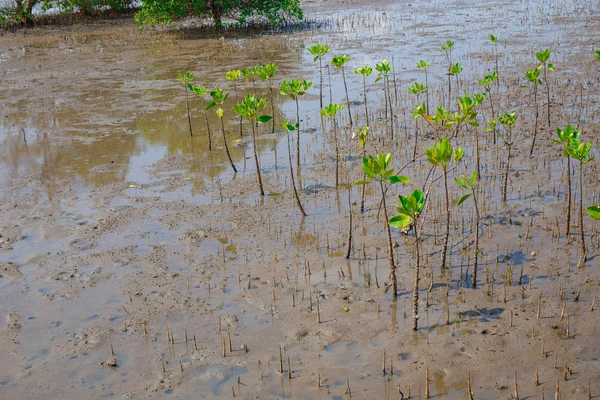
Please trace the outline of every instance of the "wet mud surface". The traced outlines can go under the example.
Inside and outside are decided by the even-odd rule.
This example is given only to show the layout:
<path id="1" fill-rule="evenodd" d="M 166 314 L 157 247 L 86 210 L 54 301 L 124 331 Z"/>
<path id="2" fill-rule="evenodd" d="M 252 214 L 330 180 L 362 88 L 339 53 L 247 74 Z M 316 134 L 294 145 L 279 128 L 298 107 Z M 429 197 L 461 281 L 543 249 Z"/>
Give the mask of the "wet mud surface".
<path id="1" fill-rule="evenodd" d="M 204 38 L 197 32 L 140 31 L 133 23 L 117 21 L 8 33 L 0 37 L 0 398 L 233 398 L 344 399 L 398 399 L 403 396 L 441 398 L 468 399 L 468 374 L 476 398 L 512 398 L 516 373 L 520 398 L 552 398 L 559 384 L 561 399 L 585 399 L 600 395 L 600 304 L 593 305 L 600 285 L 598 222 L 584 216 L 588 257 L 585 267 L 579 265 L 579 170 L 574 166 L 571 235 L 565 236 L 566 160 L 551 139 L 557 127 L 579 125 L 583 139 L 598 148 L 600 67 L 592 55 L 599 46 L 600 5 L 593 1 L 560 3 L 507 1 L 502 7 L 445 1 L 432 3 L 419 0 L 411 2 L 307 2 L 307 17 L 317 23 L 307 29 L 274 34 Z M 382 87 L 371 74 L 366 89 L 372 124 L 367 153 L 392 152 L 396 170 L 413 159 L 416 125 L 411 113 L 416 100 L 406 89 L 425 74 L 415 66 L 421 58 L 432 63 L 428 78 L 431 105 L 443 104 L 447 94 L 446 59 L 440 47 L 447 39 L 456 41 L 451 58 L 465 67 L 459 78 L 460 92 L 480 92 L 477 81 L 494 69 L 494 47 L 487 38 L 491 32 L 499 38 L 499 87 L 494 100 L 501 111 L 518 113 L 506 205 L 500 198 L 507 148 L 480 127 L 481 205 L 479 288 L 470 286 L 474 211 L 468 203 L 452 210 L 449 269 L 440 271 L 440 253 L 444 224 L 443 180 L 436 179 L 424 229 L 419 330 L 412 332 L 413 238 L 392 230 L 398 269 L 399 297 L 394 299 L 389 290 L 386 237 L 378 216 L 379 193 L 374 185 L 366 190 L 366 213 L 359 213 L 361 188 L 347 184 L 361 178 L 360 146 L 352 139 L 346 112 L 340 116 L 340 154 L 335 155 L 333 128 L 319 118 L 319 73 L 307 46 L 327 42 L 336 54 L 349 54 L 351 69 L 388 59 L 395 67 L 392 91 L 394 140 L 386 128 Z M 231 172 L 214 112 L 209 115 L 214 149 L 209 152 L 201 100 L 191 97 L 193 139 L 189 135 L 184 93 L 176 75 L 187 70 L 195 73 L 197 85 L 229 87 L 224 72 L 267 62 L 277 63 L 276 88 L 284 78 L 312 79 L 314 86 L 300 102 L 301 198 L 308 216 L 300 217 L 290 186 L 286 135 L 279 128 L 281 121 L 295 119 L 295 103 L 277 94 L 275 104 L 276 133 L 261 125 L 257 143 L 266 196 L 259 196 L 249 123 L 242 123 L 243 136 L 230 104 L 225 113 L 228 145 L 239 173 Z M 548 128 L 544 84 L 540 88 L 539 131 L 533 158 L 528 157 L 535 109 L 523 72 L 536 66 L 535 52 L 550 47 L 556 71 L 550 75 L 551 110 Z M 403 171 L 412 182 L 392 188 L 387 197 L 390 214 L 397 193 L 406 194 L 428 183 L 428 160 L 420 157 Z M 365 125 L 362 79 L 346 69 L 354 126 Z M 454 141 L 465 149 L 465 159 L 453 174 L 467 174 L 475 169 L 473 130 L 464 129 Z M 584 204 L 599 204 L 598 163 L 585 165 Z M 324 75 L 324 100 L 340 103 L 346 102 L 340 71 Z M 264 82 L 239 82 L 238 92 L 270 96 Z M 435 142 L 434 133 L 422 126 L 415 143 L 419 151 Z M 353 213 L 353 241 L 350 259 L 346 259 L 350 209 Z M 451 198 L 456 202 L 463 192 L 452 182 Z M 340 164 L 340 186 L 335 188 L 336 155 Z M 491 111 L 484 102 L 479 120 L 489 119 Z"/>

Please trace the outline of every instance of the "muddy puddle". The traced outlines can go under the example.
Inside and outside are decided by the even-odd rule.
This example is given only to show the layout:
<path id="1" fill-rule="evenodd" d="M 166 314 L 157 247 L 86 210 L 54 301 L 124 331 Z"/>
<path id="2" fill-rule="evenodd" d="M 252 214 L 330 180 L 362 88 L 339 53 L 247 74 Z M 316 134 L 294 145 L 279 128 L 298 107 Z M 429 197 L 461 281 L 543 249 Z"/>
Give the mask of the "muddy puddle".
<path id="1" fill-rule="evenodd" d="M 573 204 L 570 236 L 565 235 L 567 161 L 551 138 L 557 128 L 572 123 L 582 128 L 582 138 L 598 147 L 600 66 L 592 54 L 599 47 L 600 5 L 595 2 L 506 1 L 501 5 L 414 1 L 406 2 L 306 3 L 307 28 L 259 35 L 202 36 L 199 32 L 139 31 L 133 23 L 118 21 L 6 34 L 0 37 L 0 314 L 0 398 L 192 398 L 367 399 L 431 398 L 468 399 L 468 374 L 475 398 L 512 398 L 516 380 L 520 398 L 552 398 L 558 385 L 561 399 L 582 399 L 600 395 L 598 291 L 598 223 L 584 216 L 588 256 L 585 268 L 580 268 L 578 235 L 579 173 L 573 164 Z M 336 151 L 332 124 L 320 119 L 319 72 L 307 47 L 322 42 L 352 59 L 345 70 L 354 128 L 366 124 L 363 81 L 352 69 L 386 59 L 394 65 L 389 101 L 393 104 L 393 125 L 386 120 L 382 84 L 374 82 L 376 71 L 367 79 L 367 105 L 372 126 L 366 152 L 393 152 L 396 171 L 433 143 L 436 136 L 411 116 L 417 98 L 406 90 L 416 80 L 424 83 L 424 71 L 415 67 L 419 59 L 432 62 L 427 75 L 431 105 L 448 103 L 447 61 L 440 46 L 448 40 L 456 41 L 450 57 L 465 69 L 451 83 L 452 95 L 482 91 L 477 81 L 494 70 L 497 49 L 500 81 L 493 93 L 497 109 L 518 112 L 506 205 L 501 198 L 507 151 L 501 140 L 480 132 L 481 206 L 479 288 L 471 288 L 475 209 L 470 205 L 452 209 L 449 268 L 440 270 L 445 205 L 442 179 L 436 177 L 423 235 L 419 331 L 412 332 L 413 238 L 392 230 L 400 293 L 396 300 L 386 288 L 389 278 L 386 238 L 378 211 L 380 194 L 375 184 L 366 188 L 365 214 L 360 212 L 361 187 L 348 185 L 360 178 L 361 149 L 352 137 L 346 108 L 339 115 L 339 155 Z M 237 174 L 230 168 L 217 116 L 207 113 L 214 150 L 210 151 L 202 100 L 190 97 L 194 138 L 189 136 L 183 87 L 176 80 L 178 72 L 193 71 L 196 84 L 226 87 L 234 100 L 248 92 L 270 98 L 264 82 L 239 81 L 235 91 L 224 78 L 226 71 L 268 62 L 278 64 L 274 87 L 289 78 L 311 79 L 314 85 L 299 102 L 301 176 L 295 175 L 306 217 L 300 215 L 290 188 L 288 141 L 280 122 L 296 120 L 296 104 L 275 92 L 275 133 L 270 123 L 261 125 L 256 146 L 267 196 L 258 194 L 250 124 L 240 123 L 229 105 L 224 114 L 227 142 Z M 540 88 L 539 130 L 534 157 L 528 157 L 535 110 L 524 72 L 536 66 L 535 52 L 550 47 L 556 71 L 551 74 L 551 120 L 548 128 L 544 84 Z M 391 189 L 387 196 L 390 214 L 397 195 L 427 185 L 430 168 L 423 156 L 402 171 L 413 182 Z M 339 70 L 323 69 L 323 102 L 346 103 L 344 83 Z M 473 130 L 463 130 L 454 143 L 465 148 L 465 159 L 453 174 L 470 174 L 476 166 Z M 597 161 L 585 165 L 584 204 L 599 203 Z M 353 215 L 353 244 L 346 260 L 350 211 Z M 482 127 L 492 112 L 485 102 L 480 111 Z M 455 202 L 463 193 L 451 180 L 451 197 Z M 500 39 L 496 49 L 488 39 L 491 32 Z M 336 157 L 339 165 L 339 188 L 335 188 Z M 112 349 L 117 365 L 108 367 Z"/>

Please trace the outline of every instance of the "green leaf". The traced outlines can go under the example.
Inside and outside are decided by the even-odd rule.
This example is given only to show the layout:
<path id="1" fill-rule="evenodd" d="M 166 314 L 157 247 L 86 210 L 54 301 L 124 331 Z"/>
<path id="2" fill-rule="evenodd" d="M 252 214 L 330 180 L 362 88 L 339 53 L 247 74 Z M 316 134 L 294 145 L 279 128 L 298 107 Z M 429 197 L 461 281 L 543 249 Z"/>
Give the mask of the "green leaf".
<path id="1" fill-rule="evenodd" d="M 365 185 L 370 183 L 370 181 L 366 180 L 359 180 L 353 183 L 355 184 L 352 185 Z"/>
<path id="2" fill-rule="evenodd" d="M 464 195 L 463 195 L 459 200 L 456 205 L 457 207 L 461 205 L 461 204 L 471 196 L 471 193 L 469 193 Z"/>
<path id="3" fill-rule="evenodd" d="M 600 220 L 600 205 L 596 206 L 591 206 L 586 208 L 591 217 L 597 220 Z"/>
<path id="4" fill-rule="evenodd" d="M 400 214 L 391 218 L 388 222 L 391 227 L 395 228 L 400 229 L 404 228 L 409 225 L 412 220 L 412 218 L 406 215 Z"/>
<path id="5" fill-rule="evenodd" d="M 210 103 L 209 102 L 205 108 L 205 110 L 208 110 L 214 107 L 215 105 L 216 107 L 216 102 L 212 101 Z"/>
<path id="6" fill-rule="evenodd" d="M 222 108 L 218 108 L 216 111 L 216 115 L 220 118 L 222 118 L 223 114 L 223 110 Z"/>
<path id="7" fill-rule="evenodd" d="M 455 177 L 454 179 L 458 185 L 459 185 L 465 189 L 469 189 L 469 187 L 467 185 L 461 178 Z"/>
<path id="8" fill-rule="evenodd" d="M 257 118 L 257 122 L 263 124 L 268 122 L 274 117 L 267 115 L 263 115 Z"/>

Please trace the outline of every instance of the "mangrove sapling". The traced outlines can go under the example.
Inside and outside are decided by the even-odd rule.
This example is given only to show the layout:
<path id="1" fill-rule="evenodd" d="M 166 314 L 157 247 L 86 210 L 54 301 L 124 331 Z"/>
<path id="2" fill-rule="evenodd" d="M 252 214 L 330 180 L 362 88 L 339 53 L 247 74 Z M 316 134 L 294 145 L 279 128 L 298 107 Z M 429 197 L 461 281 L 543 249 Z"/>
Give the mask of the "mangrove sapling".
<path id="1" fill-rule="evenodd" d="M 359 127 L 357 131 L 352 134 L 352 139 L 357 138 L 359 145 L 362 149 L 362 158 L 366 157 L 366 146 L 368 138 L 369 132 L 369 126 L 364 127 Z M 360 210 L 362 214 L 364 212 L 365 192 L 365 185 L 362 185 L 361 192 L 361 205 Z M 363 180 L 366 178 L 363 172 Z"/>
<path id="2" fill-rule="evenodd" d="M 241 75 L 241 70 L 232 70 L 227 72 L 225 76 L 226 80 L 232 83 L 234 90 L 235 96 L 239 99 L 236 82 L 240 77 Z M 239 123 L 239 129 L 240 137 L 244 136 L 243 135 L 242 126 L 242 122 L 243 118 L 240 114 Z"/>
<path id="3" fill-rule="evenodd" d="M 549 49 L 547 49 L 542 52 L 537 52 L 536 57 L 539 62 L 542 63 L 538 68 L 542 68 L 544 72 L 544 79 L 546 87 L 547 99 L 547 116 L 548 128 L 549 130 L 551 125 L 550 114 L 551 103 L 550 98 L 550 91 L 549 82 L 547 74 L 548 74 L 548 70 L 555 71 L 555 68 L 553 64 L 548 62 L 551 53 Z"/>
<path id="4" fill-rule="evenodd" d="M 335 187 L 338 188 L 339 184 L 339 143 L 338 136 L 337 115 L 339 111 L 343 108 L 343 104 L 339 104 L 331 103 L 320 111 L 322 116 L 331 118 L 333 125 L 334 136 L 335 146 Z"/>
<path id="5" fill-rule="evenodd" d="M 212 151 L 212 143 L 210 125 L 208 120 L 206 108 L 206 104 L 204 104 L 204 96 L 209 93 L 207 89 L 200 86 L 199 85 L 194 87 L 190 84 L 188 84 L 188 88 L 202 99 L 203 103 L 202 106 L 206 124 L 208 135 L 208 143 L 209 151 Z"/>
<path id="6" fill-rule="evenodd" d="M 480 160 L 479 137 L 478 129 L 479 125 L 477 121 L 478 112 L 475 110 L 476 106 L 480 105 L 483 101 L 485 97 L 485 93 L 475 94 L 472 99 L 467 92 L 465 96 L 458 98 L 459 112 L 455 114 L 450 123 L 456 124 L 456 135 L 458 135 L 458 131 L 461 125 L 465 124 L 469 127 L 475 128 L 475 139 L 476 171 L 479 177 L 480 173 Z"/>
<path id="7" fill-rule="evenodd" d="M 384 87 L 385 109 L 385 117 L 388 121 L 388 107 L 389 109 L 389 116 L 391 137 L 393 141 L 393 130 L 394 118 L 390 92 L 389 79 L 390 75 L 392 71 L 392 66 L 390 65 L 388 60 L 384 59 L 381 63 L 377 63 L 375 68 L 378 72 L 378 76 L 373 83 L 376 83 L 383 80 Z M 387 124 L 386 127 L 387 130 Z"/>
<path id="8" fill-rule="evenodd" d="M 398 229 L 403 229 L 412 224 L 413 235 L 415 239 L 414 250 L 415 248 L 415 265 L 413 295 L 413 325 L 412 327 L 415 332 L 418 328 L 418 322 L 419 316 L 418 311 L 420 259 L 420 227 L 418 223 L 418 219 L 425 206 L 426 198 L 422 190 L 415 190 L 408 196 L 398 195 L 399 205 L 395 205 L 399 214 L 391 218 L 388 222 L 389 225 Z"/>
<path id="9" fill-rule="evenodd" d="M 450 67 L 448 73 L 447 73 L 449 77 L 453 75 L 456 79 L 456 92 L 460 92 L 459 80 L 458 76 L 463 70 L 463 68 L 460 63 L 456 63 Z M 451 104 L 448 106 L 451 107 Z"/>
<path id="10" fill-rule="evenodd" d="M 448 73 L 447 72 L 448 80 L 448 107 L 451 108 L 451 81 L 449 72 L 450 72 L 453 66 L 452 61 L 452 56 L 451 52 L 454 45 L 454 41 L 449 40 L 440 47 L 444 51 L 447 63 L 448 63 L 448 69 L 447 67 Z"/>
<path id="11" fill-rule="evenodd" d="M 268 87 L 270 95 L 270 99 L 272 119 L 272 133 L 276 132 L 275 131 L 275 121 L 274 102 L 272 82 L 273 77 L 277 71 L 277 64 L 266 64 L 261 67 L 258 71 L 258 75 L 260 79 L 266 83 Z"/>
<path id="12" fill-rule="evenodd" d="M 190 137 L 193 137 L 192 125 L 191 120 L 191 116 L 189 106 L 188 90 L 190 82 L 194 80 L 194 74 L 187 71 L 184 75 L 183 73 L 178 74 L 178 80 L 183 83 L 184 89 L 185 91 L 186 107 L 188 123 L 189 127 Z"/>
<path id="13" fill-rule="evenodd" d="M 309 47 L 308 49 L 311 54 L 315 56 L 313 62 L 319 61 L 320 86 L 320 109 L 324 108 L 323 101 L 323 81 L 322 62 L 322 58 L 332 49 L 328 45 L 318 44 Z"/>
<path id="14" fill-rule="evenodd" d="M 252 81 L 253 90 L 256 96 L 256 88 L 255 79 L 258 72 L 259 67 L 258 66 L 254 66 L 251 68 L 245 68 L 241 71 L 242 77 L 243 75 L 246 81 L 247 82 Z"/>
<path id="15" fill-rule="evenodd" d="M 479 84 L 484 87 L 485 93 L 488 98 L 490 103 L 491 113 L 491 120 L 495 120 L 496 117 L 494 109 L 494 106 L 492 98 L 491 89 L 492 82 L 498 82 L 498 77 L 497 72 L 493 72 L 493 73 L 484 77 L 484 79 L 478 81 Z M 493 134 L 493 142 L 495 145 L 497 141 L 495 124 L 491 126 Z"/>
<path id="16" fill-rule="evenodd" d="M 502 137 L 503 141 L 507 148 L 508 152 L 506 161 L 506 165 L 504 177 L 502 195 L 503 203 L 506 203 L 507 199 L 507 185 L 511 162 L 511 150 L 514 143 L 512 137 L 512 129 L 518 117 L 515 111 L 511 113 L 505 113 L 500 115 L 499 118 L 500 123 L 504 126 L 505 132 L 504 136 Z"/>
<path id="17" fill-rule="evenodd" d="M 583 207 L 583 203 L 584 189 L 583 184 L 584 180 L 583 171 L 583 166 L 589 162 L 594 160 L 596 158 L 590 154 L 592 147 L 592 143 L 583 143 L 576 139 L 572 139 L 566 149 L 569 156 L 579 161 L 579 181 L 580 185 L 579 208 L 579 216 L 581 251 L 579 267 L 584 267 L 586 262 L 587 254 L 584 232 Z"/>
<path id="18" fill-rule="evenodd" d="M 460 198 L 456 205 L 459 206 L 470 197 L 473 196 L 473 200 L 475 207 L 476 214 L 475 227 L 475 238 L 473 260 L 472 287 L 475 289 L 477 286 L 477 272 L 478 266 L 479 244 L 479 234 L 480 216 L 476 193 L 476 183 L 478 179 L 478 174 L 475 170 L 470 177 L 465 177 L 463 174 L 461 178 L 456 177 L 454 178 L 457 184 L 470 192 Z"/>
<path id="19" fill-rule="evenodd" d="M 337 68 L 341 69 L 345 91 L 346 97 L 346 103 L 348 111 L 349 121 L 351 131 L 353 128 L 353 124 L 350 105 L 349 101 L 349 97 L 345 73 L 344 65 L 348 63 L 350 59 L 345 54 L 340 56 L 334 56 L 332 59 L 332 65 Z"/>
<path id="20" fill-rule="evenodd" d="M 409 93 L 415 94 L 417 100 L 417 104 L 421 104 L 420 99 L 420 95 L 428 91 L 426 86 L 419 82 L 414 82 L 413 85 L 408 88 Z M 413 158 L 417 157 L 416 156 L 418 143 L 419 127 L 419 121 L 420 120 L 416 119 L 415 130 L 415 136 L 413 150 Z"/>
<path id="21" fill-rule="evenodd" d="M 293 79 L 289 81 L 284 80 L 280 87 L 280 93 L 287 96 L 295 101 L 296 109 L 296 127 L 297 137 L 296 150 L 297 172 L 299 179 L 301 179 L 300 160 L 300 131 L 299 126 L 300 122 L 299 115 L 299 97 L 305 94 L 312 85 L 312 81 L 307 81 L 305 80 L 301 81 L 297 79 Z M 285 124 L 286 126 L 289 124 Z"/>
<path id="22" fill-rule="evenodd" d="M 563 131 L 558 127 L 557 132 L 558 140 L 553 140 L 554 142 L 563 145 L 563 154 L 567 159 L 567 196 L 566 231 L 566 235 L 567 241 L 570 234 L 571 208 L 572 208 L 572 190 L 571 167 L 570 157 L 567 148 L 573 139 L 578 139 L 580 134 L 580 130 L 573 128 L 573 126 L 569 124 Z"/>
<path id="23" fill-rule="evenodd" d="M 235 105 L 234 109 L 237 114 L 247 119 L 250 123 L 252 127 L 252 133 L 253 149 L 258 181 L 261 196 L 264 196 L 264 192 L 260 169 L 256 141 L 256 129 L 259 123 L 265 123 L 271 120 L 273 117 L 266 115 L 258 115 L 265 108 L 266 100 L 261 98 L 257 98 L 250 94 L 248 94 L 240 103 Z"/>
<path id="24" fill-rule="evenodd" d="M 361 67 L 354 70 L 355 74 L 360 75 L 362 76 L 363 82 L 363 99 L 365 106 L 365 112 L 366 124 L 368 128 L 370 125 L 369 118 L 369 114 L 367 101 L 367 97 L 366 80 L 368 76 L 370 76 L 373 70 L 372 68 L 366 65 Z"/>
<path id="25" fill-rule="evenodd" d="M 543 82 L 539 79 L 540 71 L 539 67 L 534 69 L 527 71 L 525 75 L 528 81 L 532 84 L 534 96 L 535 114 L 534 122 L 534 126 L 532 134 L 532 142 L 530 152 L 530 157 L 532 156 L 534 149 L 536 138 L 538 125 L 539 109 L 537 98 L 538 85 Z"/>
<path id="26" fill-rule="evenodd" d="M 393 184 L 410 182 L 409 179 L 401 175 L 395 175 L 393 168 L 387 169 L 392 157 L 391 152 L 384 156 L 382 153 L 378 153 L 376 157 L 371 156 L 367 157 L 363 157 L 363 162 L 362 169 L 365 175 L 365 179 L 353 183 L 356 185 L 365 185 L 374 182 L 378 183 L 381 193 L 381 201 L 383 205 L 384 217 L 384 223 L 387 234 L 388 257 L 390 273 L 390 284 L 392 287 L 394 297 L 397 296 L 396 268 L 393 253 L 393 245 L 391 237 L 390 225 L 388 223 L 388 218 L 385 195 L 388 186 Z"/>
<path id="27" fill-rule="evenodd" d="M 450 204 L 450 200 L 448 184 L 448 172 L 451 167 L 460 163 L 464 155 L 464 151 L 461 147 L 454 149 L 449 139 L 443 137 L 438 144 L 426 149 L 426 155 L 430 163 L 437 168 L 441 169 L 444 182 L 446 214 L 446 224 L 441 259 L 441 266 L 442 272 L 446 267 L 446 262 L 448 247 L 450 228 L 451 211 Z"/>
<path id="28" fill-rule="evenodd" d="M 228 148 L 225 129 L 223 118 L 223 112 L 222 106 L 227 99 L 230 92 L 224 92 L 221 88 L 217 87 L 216 89 L 210 92 L 210 96 L 212 97 L 212 101 L 206 106 L 205 110 L 208 110 L 216 106 L 217 107 L 216 114 L 219 118 L 221 123 L 222 133 L 223 138 L 224 142 L 224 146 L 228 159 L 233 170 L 237 173 L 237 170 L 234 164 L 230 153 Z"/>
<path id="29" fill-rule="evenodd" d="M 492 34 L 490 34 L 489 37 L 494 46 L 495 69 L 495 71 L 496 77 L 499 73 L 499 69 L 498 64 L 499 66 L 498 57 L 498 38 Z M 496 89 L 498 93 L 499 91 L 499 82 L 496 78 L 496 84 L 497 88 Z"/>
<path id="30" fill-rule="evenodd" d="M 420 60 L 416 65 L 418 69 L 423 69 L 425 73 L 425 83 L 426 103 L 427 108 L 429 111 L 429 102 L 428 81 L 428 69 L 430 68 L 431 64 L 430 62 L 425 62 L 424 60 Z"/>
<path id="31" fill-rule="evenodd" d="M 307 216 L 305 212 L 299 197 L 295 182 L 291 152 L 290 136 L 290 132 L 299 130 L 299 122 L 297 122 L 293 125 L 288 122 L 290 121 L 285 121 L 282 125 L 286 132 L 287 140 L 288 154 L 288 158 L 290 169 L 290 178 L 293 191 L 297 204 L 303 216 Z"/>

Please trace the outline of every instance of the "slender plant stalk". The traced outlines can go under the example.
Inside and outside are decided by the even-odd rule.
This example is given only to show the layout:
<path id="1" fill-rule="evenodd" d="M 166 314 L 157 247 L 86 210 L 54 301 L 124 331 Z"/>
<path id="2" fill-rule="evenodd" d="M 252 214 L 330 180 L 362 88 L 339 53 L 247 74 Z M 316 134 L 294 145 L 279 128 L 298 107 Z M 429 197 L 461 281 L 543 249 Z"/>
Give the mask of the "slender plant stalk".
<path id="1" fill-rule="evenodd" d="M 235 173 L 237 173 L 237 170 L 234 163 L 233 162 L 231 155 L 229 151 L 226 138 L 224 122 L 222 117 L 220 117 L 221 124 L 222 130 L 222 134 L 224 142 L 224 146 L 226 151 L 227 156 L 231 166 Z"/>
<path id="2" fill-rule="evenodd" d="M 299 181 L 301 180 L 301 173 L 300 152 L 300 129 L 298 124 L 297 135 L 296 151 L 297 165 L 297 173 Z M 296 99 L 296 111 L 297 123 L 300 124 L 299 113 L 299 102 L 297 96 Z"/>
<path id="3" fill-rule="evenodd" d="M 446 267 L 446 263 L 448 246 L 449 239 L 450 223 L 450 219 L 451 215 L 449 193 L 447 175 L 447 169 L 444 167 L 442 170 L 444 181 L 445 196 L 446 214 L 446 222 L 444 238 L 442 253 L 441 258 L 441 267 L 443 271 Z"/>
<path id="4" fill-rule="evenodd" d="M 584 190 L 583 183 L 583 162 L 580 162 L 580 174 L 579 179 L 580 187 L 579 210 L 580 239 L 581 241 L 581 253 L 580 260 L 581 258 L 580 266 L 584 266 L 586 261 L 587 252 L 586 248 L 584 231 L 584 227 L 583 212 L 584 214 L 583 201 Z"/>
<path id="5" fill-rule="evenodd" d="M 393 252 L 393 246 L 391 236 L 391 232 L 390 227 L 388 222 L 389 218 L 388 217 L 385 196 L 385 192 L 382 181 L 379 181 L 382 197 L 384 216 L 384 222 L 385 228 L 387 232 L 388 258 L 390 271 L 390 275 L 389 275 L 392 287 L 394 297 L 397 297 L 398 293 L 397 292 L 396 269 L 394 261 Z"/>
<path id="6" fill-rule="evenodd" d="M 188 90 L 187 84 L 184 85 L 184 86 L 186 102 L 186 107 L 188 123 L 189 127 L 190 137 L 193 137 L 192 125 L 191 121 L 191 117 L 189 105 Z"/>
<path id="7" fill-rule="evenodd" d="M 365 107 L 366 125 L 370 127 L 367 99 L 366 81 L 366 77 L 367 76 L 363 75 L 363 95 Z"/>
<path id="8" fill-rule="evenodd" d="M 413 300 L 413 323 L 412 327 L 413 331 L 417 331 L 418 327 L 418 322 L 419 316 L 418 311 L 419 289 L 419 283 L 420 277 L 419 278 L 420 269 L 420 240 L 418 228 L 418 218 L 414 219 L 413 231 L 415 238 L 415 266 L 414 277 Z"/>
<path id="9" fill-rule="evenodd" d="M 348 197 L 349 217 L 348 238 L 348 242 L 346 255 L 346 259 L 349 259 L 351 254 L 352 242 L 353 238 L 352 236 L 353 220 L 353 216 L 351 198 L 351 190 L 352 187 L 349 183 L 348 193 Z"/>
<path id="10" fill-rule="evenodd" d="M 205 121 L 207 129 L 208 135 L 208 141 L 209 151 L 212 151 L 212 143 L 211 132 L 206 109 L 204 109 L 204 113 Z M 203 103 L 203 108 L 205 108 L 204 105 Z"/>
<path id="11" fill-rule="evenodd" d="M 476 189 L 474 187 L 473 192 L 473 200 L 475 207 L 476 212 L 475 231 L 475 242 L 473 260 L 473 264 L 472 285 L 473 289 L 476 289 L 477 285 L 478 257 L 479 255 L 479 235 L 480 215 L 478 206 L 476 193 Z"/>
<path id="12" fill-rule="evenodd" d="M 288 130 L 286 130 L 287 140 L 288 153 L 288 157 L 290 168 L 290 175 L 291 183 L 295 199 L 300 210 L 302 215 L 304 216 L 308 215 L 305 212 L 301 202 L 299 196 L 296 186 L 294 176 L 292 159 L 291 152 L 290 135 Z"/>
<path id="13" fill-rule="evenodd" d="M 256 134 L 256 129 L 257 129 L 255 121 L 250 120 L 250 122 L 252 126 L 252 132 L 253 150 L 257 175 L 258 182 L 261 196 L 264 196 L 264 191 L 263 186 L 260 169 L 258 157 L 257 153 Z"/>
<path id="14" fill-rule="evenodd" d="M 530 157 L 532 156 L 534 149 L 536 138 L 538 125 L 539 109 L 538 103 L 537 100 L 537 82 L 535 82 L 534 85 L 534 94 L 535 112 L 534 127 L 532 135 L 532 143 L 530 151 Z"/>
<path id="15" fill-rule="evenodd" d="M 350 129 L 352 130 L 353 126 L 352 116 L 351 111 L 349 99 L 349 97 L 347 85 L 345 74 L 345 70 L 343 66 L 341 67 L 343 79 L 346 97 L 346 101 L 350 125 Z"/>
<path id="16" fill-rule="evenodd" d="M 568 238 L 570 234 L 570 226 L 572 202 L 572 189 L 571 170 L 571 166 L 570 157 L 567 157 L 567 178 L 568 182 L 567 197 L 567 205 L 566 228 L 566 239 L 569 240 Z"/>

